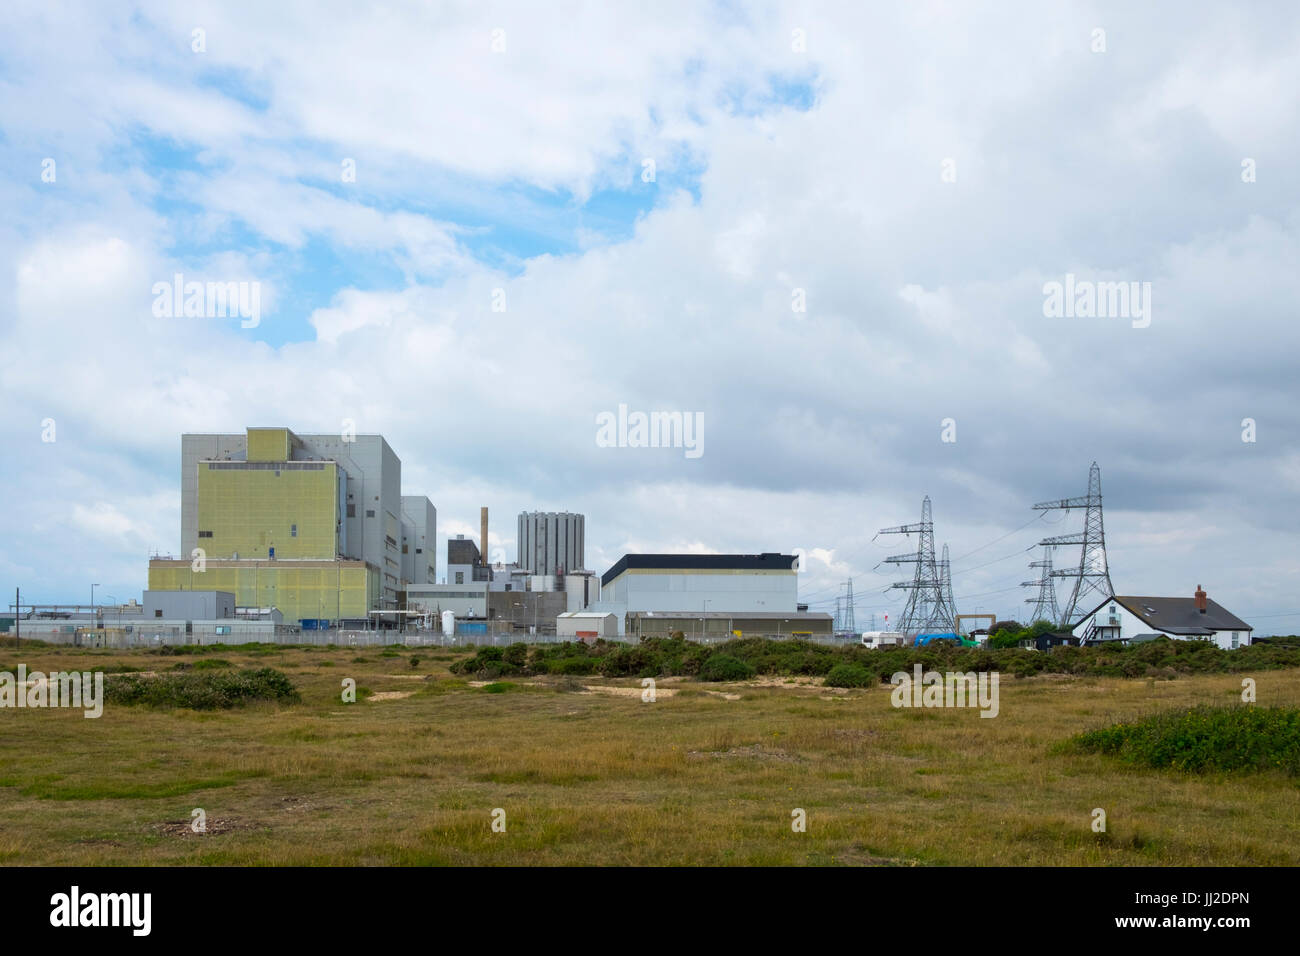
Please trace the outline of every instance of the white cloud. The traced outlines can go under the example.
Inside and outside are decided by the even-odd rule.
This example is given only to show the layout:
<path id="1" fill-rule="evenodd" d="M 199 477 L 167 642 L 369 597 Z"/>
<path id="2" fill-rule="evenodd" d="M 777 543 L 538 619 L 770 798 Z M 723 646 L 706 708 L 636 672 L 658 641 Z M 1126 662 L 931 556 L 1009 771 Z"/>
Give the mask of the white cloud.
<path id="1" fill-rule="evenodd" d="M 1115 14 L 1109 60 L 1086 53 L 1087 16 L 1053 17 L 1031 4 L 991 17 L 957 5 L 914 4 L 873 12 L 762 8 L 742 14 L 682 3 L 643 13 L 586 4 L 575 12 L 462 6 L 381 11 L 207 4 L 183 13 L 147 4 L 140 19 L 100 11 L 71 26 L 32 6 L 5 13 L 7 154 L 66 156 L 58 189 L 0 184 L 15 214 L 0 233 L 12 306 L 0 310 L 2 437 L 38 471 L 13 479 L 41 515 L 64 513 L 124 568 L 178 535 L 175 460 L 181 431 L 232 430 L 273 419 L 303 431 L 334 428 L 342 417 L 386 435 L 403 459 L 406 488 L 434 498 L 443 532 L 473 524 L 480 503 L 501 514 L 547 505 L 586 511 L 593 567 L 627 550 L 805 550 L 817 557 L 804 588 L 831 592 L 848 576 L 883 605 L 874 529 L 915 519 L 921 495 L 933 494 L 943 537 L 961 554 L 1028 520 L 1030 501 L 1081 492 L 1088 462 L 1101 460 L 1110 499 L 1126 506 L 1108 526 L 1131 591 L 1193 574 L 1278 510 L 1277 475 L 1294 484 L 1293 356 L 1297 190 L 1279 160 L 1255 191 L 1233 179 L 1245 139 L 1289 156 L 1298 144 L 1294 100 L 1295 31 L 1240 28 L 1219 59 L 1203 58 L 1227 15 L 1214 11 L 1164 44 L 1158 16 Z M 445 212 L 466 197 L 498 214 L 521 196 L 636 184 L 642 155 L 659 160 L 658 204 L 619 242 L 521 210 L 539 234 L 565 233 L 580 249 L 498 266 L 477 261 L 469 249 L 485 227 Z M 272 347 L 221 321 L 154 321 L 147 290 L 178 269 L 262 277 L 274 308 L 266 323 L 300 313 L 314 339 Z M 1151 328 L 1047 322 L 1041 315 L 1041 283 L 1069 271 L 1153 281 L 1158 299 Z M 593 416 L 618 404 L 705 414 L 705 457 L 595 446 Z M 400 289 L 331 285 L 310 309 L 286 262 L 315 243 L 339 258 L 381 256 L 406 277 Z M 16 573 L 63 577 L 31 516 L 9 514 L 0 531 L 31 555 Z M 958 594 L 988 592 L 1027 576 L 1013 537 L 1006 563 L 955 570 Z M 1176 567 L 1150 570 L 1170 540 L 1132 518 L 1144 509 L 1199 523 Z M 811 110 L 756 106 L 773 75 L 814 79 Z M 1261 608 L 1295 590 L 1282 572 L 1249 590 Z M 138 142 L 143 130 L 183 155 L 174 173 Z M 1261 420 L 1259 445 L 1242 446 L 1236 424 L 1247 413 Z M 1189 120 L 1188 105 L 1222 78 L 1228 89 Z M 340 158 L 358 158 L 356 189 L 336 186 Z M 40 448 L 38 422 L 60 420 L 58 448 Z M 808 29 L 809 54 L 790 53 L 790 26 Z M 1261 97 L 1234 120 L 1229 104 L 1255 86 Z M 194 23 L 207 29 L 208 54 L 188 52 Z M 959 442 L 942 445 L 938 422 L 957 418 Z M 1245 564 L 1225 572 L 1224 588 L 1248 586 Z M 791 288 L 807 290 L 808 314 L 791 313 Z M 489 51 L 494 26 L 507 29 L 507 54 Z M 939 179 L 943 158 L 957 158 L 957 182 Z M 45 479 L 67 471 L 93 490 Z M 493 289 L 505 289 L 508 310 L 492 312 Z"/>

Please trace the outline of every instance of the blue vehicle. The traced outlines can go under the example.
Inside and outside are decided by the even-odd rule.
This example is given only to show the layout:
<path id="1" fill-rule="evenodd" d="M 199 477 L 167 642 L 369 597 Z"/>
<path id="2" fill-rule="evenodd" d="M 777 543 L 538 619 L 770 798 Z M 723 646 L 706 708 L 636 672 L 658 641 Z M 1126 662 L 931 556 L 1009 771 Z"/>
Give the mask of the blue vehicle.
<path id="1" fill-rule="evenodd" d="M 951 643 L 959 646 L 972 647 L 978 646 L 975 641 L 965 638 L 955 633 L 948 632 L 946 633 L 936 633 L 918 634 L 915 640 L 914 647 L 925 647 L 933 642 L 946 643 Z"/>

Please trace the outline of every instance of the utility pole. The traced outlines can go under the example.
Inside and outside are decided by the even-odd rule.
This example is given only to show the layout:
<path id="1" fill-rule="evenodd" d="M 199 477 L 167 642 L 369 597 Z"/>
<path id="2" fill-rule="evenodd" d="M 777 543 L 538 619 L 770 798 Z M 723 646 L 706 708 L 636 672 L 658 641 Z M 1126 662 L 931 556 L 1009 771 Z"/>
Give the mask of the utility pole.
<path id="1" fill-rule="evenodd" d="M 21 617 L 20 588 L 16 587 L 15 600 L 15 645 L 16 649 L 20 647 L 21 635 Z"/>

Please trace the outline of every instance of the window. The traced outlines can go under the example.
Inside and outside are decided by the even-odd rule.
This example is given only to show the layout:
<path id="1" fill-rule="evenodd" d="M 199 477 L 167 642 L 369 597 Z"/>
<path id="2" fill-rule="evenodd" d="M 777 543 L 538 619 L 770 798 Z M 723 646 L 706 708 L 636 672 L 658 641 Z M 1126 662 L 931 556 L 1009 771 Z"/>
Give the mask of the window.
<path id="1" fill-rule="evenodd" d="M 368 518 L 375 518 L 375 511 L 372 509 L 367 509 L 364 515 Z"/>
<path id="2" fill-rule="evenodd" d="M 218 625 L 215 629 L 216 635 L 228 635 L 232 632 L 230 626 L 226 625 Z"/>
<path id="3" fill-rule="evenodd" d="M 356 509 L 354 504 L 348 504 L 346 514 L 348 518 L 356 518 Z"/>
<path id="4" fill-rule="evenodd" d="M 291 524 L 290 532 L 292 537 L 297 538 L 297 524 Z"/>
<path id="5" fill-rule="evenodd" d="M 211 531 L 198 531 L 198 538 L 213 538 L 213 532 Z"/>
<path id="6" fill-rule="evenodd" d="M 423 552 L 422 548 L 416 548 L 415 553 L 418 554 L 422 554 Z"/>
<path id="7" fill-rule="evenodd" d="M 1240 632 L 1236 631 L 1232 632 L 1231 645 L 1232 649 L 1237 649 L 1241 645 L 1239 644 L 1240 638 Z"/>
<path id="8" fill-rule="evenodd" d="M 455 577 L 456 578 L 455 583 L 458 584 L 464 584 L 464 572 L 456 572 Z"/>
<path id="9" fill-rule="evenodd" d="M 155 618 L 162 618 L 164 612 L 160 609 L 155 609 L 154 614 Z"/>

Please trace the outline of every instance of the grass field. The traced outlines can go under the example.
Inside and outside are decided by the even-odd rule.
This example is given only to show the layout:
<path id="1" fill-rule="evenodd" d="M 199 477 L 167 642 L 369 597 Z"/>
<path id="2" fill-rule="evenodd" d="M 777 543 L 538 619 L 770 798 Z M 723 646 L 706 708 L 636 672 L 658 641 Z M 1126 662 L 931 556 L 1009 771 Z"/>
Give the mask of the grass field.
<path id="1" fill-rule="evenodd" d="M 1022 865 L 1300 865 L 1300 785 L 1282 772 L 1203 776 L 1128 767 L 1104 755 L 1062 752 L 1057 745 L 1082 731 L 1160 710 L 1239 701 L 1242 675 L 1202 675 L 1170 680 L 1052 677 L 1002 680 L 999 717 L 982 720 L 976 710 L 895 710 L 886 686 L 852 690 L 824 688 L 816 678 L 711 685 L 677 677 L 659 681 L 657 702 L 642 703 L 639 681 L 592 678 L 511 679 L 502 686 L 475 686 L 447 670 L 465 651 L 336 648 L 217 649 L 208 654 L 221 667 L 274 667 L 288 674 L 302 702 L 198 712 L 110 704 L 96 721 L 75 710 L 0 710 L 0 862 L 8 864 L 255 864 Z M 27 646 L 0 648 L 0 670 L 136 669 L 160 672 L 203 657 Z M 1256 674 L 1259 705 L 1300 705 L 1300 668 Z M 369 698 L 342 704 L 342 679 L 351 677 Z M 208 833 L 195 835 L 188 826 L 195 807 L 207 813 Z M 1106 833 L 1092 832 L 1094 807 L 1107 813 Z M 795 808 L 806 811 L 806 833 L 791 830 Z M 491 829 L 495 808 L 505 810 L 505 833 Z"/>

